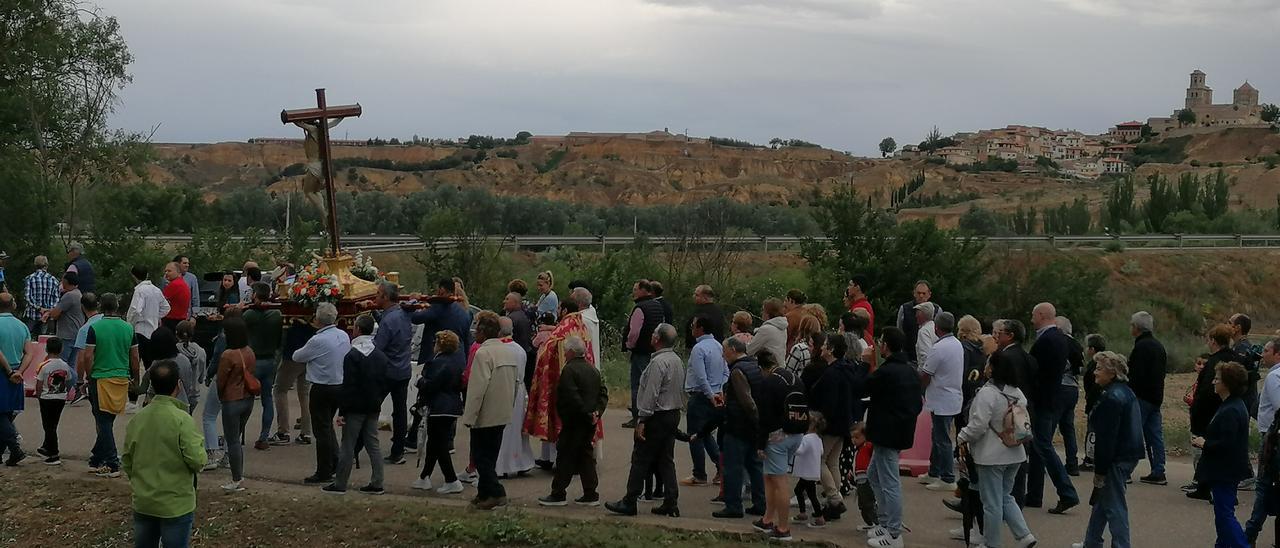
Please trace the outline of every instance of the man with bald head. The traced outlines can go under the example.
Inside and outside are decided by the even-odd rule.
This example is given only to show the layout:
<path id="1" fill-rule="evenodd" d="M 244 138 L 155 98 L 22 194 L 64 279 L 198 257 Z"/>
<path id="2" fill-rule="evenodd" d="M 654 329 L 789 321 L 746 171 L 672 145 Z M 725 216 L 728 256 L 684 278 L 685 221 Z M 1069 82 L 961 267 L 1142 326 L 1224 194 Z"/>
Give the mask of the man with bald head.
<path id="1" fill-rule="evenodd" d="M 532 341 L 533 333 L 532 320 L 525 312 L 522 305 L 522 298 L 518 293 L 510 292 L 505 297 L 503 301 L 504 316 L 512 321 L 512 339 L 527 352 L 532 348 Z"/>
<path id="2" fill-rule="evenodd" d="M 1062 462 L 1053 445 L 1054 432 L 1067 406 L 1061 401 L 1059 388 L 1065 371 L 1069 369 L 1070 342 L 1067 335 L 1058 328 L 1056 307 L 1046 301 L 1035 306 L 1032 312 L 1032 321 L 1037 333 L 1030 352 L 1038 366 L 1027 393 L 1034 435 L 1033 450 L 1029 456 L 1025 507 L 1040 507 L 1043 503 L 1044 476 L 1048 474 L 1059 495 L 1059 502 L 1048 511 L 1053 514 L 1062 514 L 1079 503 L 1079 497 Z"/>

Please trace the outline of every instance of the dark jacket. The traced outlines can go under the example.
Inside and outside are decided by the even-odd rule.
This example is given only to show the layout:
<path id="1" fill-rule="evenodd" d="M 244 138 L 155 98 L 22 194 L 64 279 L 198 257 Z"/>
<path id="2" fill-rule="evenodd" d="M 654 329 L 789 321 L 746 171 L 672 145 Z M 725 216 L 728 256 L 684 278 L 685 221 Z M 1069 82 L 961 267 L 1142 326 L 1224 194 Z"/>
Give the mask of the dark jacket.
<path id="1" fill-rule="evenodd" d="M 460 349 L 452 353 L 436 355 L 432 361 L 424 366 L 416 385 L 419 392 L 418 400 L 427 406 L 427 416 L 461 416 L 464 408 L 462 374 L 466 364 L 466 353 Z"/>
<path id="2" fill-rule="evenodd" d="M 757 393 L 755 399 L 759 413 L 759 425 L 754 442 L 757 449 L 766 449 L 770 433 L 782 429 L 786 416 L 786 397 L 793 391 L 803 391 L 803 387 L 795 377 L 793 373 L 784 367 L 779 366 L 774 368 L 771 373 L 765 375 L 761 387 L 761 391 Z"/>
<path id="3" fill-rule="evenodd" d="M 848 435 L 853 424 L 861 420 L 868 373 L 863 364 L 841 359 L 827 366 L 807 394 L 809 408 L 821 412 L 826 422 L 826 430 L 820 433 L 827 435 L 844 437 Z"/>
<path id="4" fill-rule="evenodd" d="M 1073 376 L 1078 377 L 1081 375 L 1084 367 L 1084 349 L 1082 344 L 1073 337 L 1067 336 L 1066 338 L 1068 345 L 1068 369 Z"/>
<path id="5" fill-rule="evenodd" d="M 1167 371 L 1167 356 L 1164 346 L 1149 332 L 1144 332 L 1135 339 L 1134 346 L 1128 359 L 1130 385 L 1139 399 L 1159 407 L 1163 402 L 1165 379 Z M 1208 389 L 1212 393 L 1212 386 Z"/>
<path id="6" fill-rule="evenodd" d="M 1223 348 L 1209 357 L 1203 370 L 1198 374 L 1195 394 L 1193 402 L 1190 408 L 1190 429 L 1192 434 L 1199 436 L 1206 436 L 1207 429 L 1222 402 L 1215 392 L 1212 381 L 1215 375 L 1216 366 L 1220 363 L 1238 362 L 1241 358 L 1229 348 Z"/>
<path id="7" fill-rule="evenodd" d="M 339 393 L 339 412 L 344 417 L 350 414 L 378 414 L 387 388 L 386 374 L 390 361 L 383 352 L 375 348 L 366 356 L 354 347 L 349 350 L 344 359 L 343 381 Z"/>
<path id="8" fill-rule="evenodd" d="M 745 377 L 748 387 L 747 394 L 741 395 L 731 386 L 725 389 L 725 407 L 726 417 L 724 425 L 726 433 L 732 434 L 740 439 L 750 441 L 754 440 L 758 429 L 759 415 L 758 410 L 752 411 L 756 405 L 755 401 L 762 390 L 764 375 L 754 357 L 747 356 L 729 365 L 732 384 L 734 372 L 740 372 Z M 752 401 L 743 401 L 748 398 Z"/>
<path id="9" fill-rule="evenodd" d="M 643 316 L 643 322 L 639 332 L 635 348 L 624 348 L 630 336 L 630 316 L 624 325 L 622 337 L 624 350 L 638 352 L 642 354 L 652 354 L 653 350 L 651 338 L 656 327 L 662 323 L 665 314 L 663 306 L 660 302 L 651 297 L 643 297 L 635 301 L 635 309 L 639 309 Z"/>
<path id="10" fill-rule="evenodd" d="M 662 296 L 658 296 L 653 298 L 662 307 L 662 323 L 674 324 L 674 309 L 672 304 Z"/>
<path id="11" fill-rule="evenodd" d="M 1083 376 L 1083 387 L 1085 398 L 1085 411 L 1087 415 L 1094 409 L 1102 392 L 1101 388 L 1096 382 L 1094 376 L 1094 372 L 1096 368 L 1096 361 L 1090 358 L 1086 365 Z"/>
<path id="12" fill-rule="evenodd" d="M 908 349 L 915 349 L 918 338 L 919 326 L 917 322 L 914 308 L 917 303 L 913 300 L 908 300 L 899 307 L 898 314 L 902 319 L 900 327 L 906 336 Z"/>
<path id="13" fill-rule="evenodd" d="M 1243 398 L 1232 396 L 1222 403 L 1214 414 L 1203 435 L 1205 440 L 1200 461 L 1195 473 L 1195 480 L 1202 485 L 1220 484 L 1224 483 L 1234 485 L 1253 476 L 1249 455 L 1249 416 Z"/>
<path id="14" fill-rule="evenodd" d="M 512 340 L 528 351 L 533 347 L 532 343 L 533 335 L 533 324 L 531 318 L 521 309 L 506 313 L 506 316 L 511 319 L 513 326 Z"/>
<path id="15" fill-rule="evenodd" d="M 435 355 L 434 349 L 435 335 L 442 330 L 451 330 L 460 338 L 460 348 L 464 351 L 470 348 L 473 341 L 470 329 L 472 320 L 471 315 L 462 304 L 449 297 L 433 296 L 427 299 L 428 307 L 413 312 L 410 319 L 413 324 L 420 324 L 424 326 L 421 339 L 418 363 L 428 363 Z"/>
<path id="16" fill-rule="evenodd" d="M 1117 463 L 1136 462 L 1145 456 L 1140 409 L 1135 394 L 1126 382 L 1114 381 L 1101 391 L 1095 412 L 1091 413 L 1088 420 L 1091 429 L 1096 435 L 1094 450 L 1094 462 L 1099 473 L 1103 473 Z"/>
<path id="17" fill-rule="evenodd" d="M 871 400 L 867 410 L 866 438 L 876 446 L 900 450 L 911 449 L 914 443 L 916 422 L 923 406 L 919 374 L 908 362 L 908 353 L 900 352 L 891 355 L 867 378 L 866 391 Z"/>
<path id="18" fill-rule="evenodd" d="M 801 370 L 800 379 L 805 388 L 806 394 L 810 394 L 810 400 L 811 408 L 813 403 L 812 396 L 817 383 L 825 373 L 829 365 L 825 363 L 820 359 L 817 360 L 812 360 Z"/>
<path id="19" fill-rule="evenodd" d="M 1036 338 L 1029 353 L 1035 360 L 1038 366 L 1031 392 L 1024 392 L 1034 406 L 1044 409 L 1051 408 L 1064 374 L 1069 364 L 1070 345 L 1067 336 L 1054 325 L 1046 330 Z"/>
<path id="20" fill-rule="evenodd" d="M 701 316 L 706 317 L 709 321 L 710 327 L 707 333 L 713 336 L 717 342 L 723 342 L 726 331 L 726 318 L 721 308 L 715 303 L 706 303 L 702 304 L 695 304 L 692 316 L 688 322 L 684 322 L 683 331 L 686 349 L 692 349 L 697 342 L 695 337 L 693 337 L 691 329 L 692 317 Z"/>
<path id="21" fill-rule="evenodd" d="M 969 406 L 978 391 L 986 382 L 984 375 L 987 359 L 982 350 L 982 346 L 980 342 L 965 340 L 961 341 L 964 352 L 964 377 L 962 383 L 962 411 L 961 418 L 967 418 Z"/>
<path id="22" fill-rule="evenodd" d="M 557 389 L 556 410 L 562 423 L 589 427 L 593 422 L 593 413 L 604 413 L 608 400 L 607 388 L 603 384 L 599 371 L 582 358 L 573 358 L 566 363 L 560 374 Z"/>
<path id="23" fill-rule="evenodd" d="M 1038 384 L 1037 377 L 1038 364 L 1035 358 L 1030 355 L 1019 344 L 1013 344 L 1003 349 L 998 350 L 992 354 L 993 368 L 996 361 L 1004 361 L 1011 362 L 1013 367 L 1018 373 L 1018 382 L 1016 386 L 1029 398 Z M 1056 384 L 1060 384 L 1060 378 Z M 1034 402 L 1030 402 L 1034 407 Z"/>

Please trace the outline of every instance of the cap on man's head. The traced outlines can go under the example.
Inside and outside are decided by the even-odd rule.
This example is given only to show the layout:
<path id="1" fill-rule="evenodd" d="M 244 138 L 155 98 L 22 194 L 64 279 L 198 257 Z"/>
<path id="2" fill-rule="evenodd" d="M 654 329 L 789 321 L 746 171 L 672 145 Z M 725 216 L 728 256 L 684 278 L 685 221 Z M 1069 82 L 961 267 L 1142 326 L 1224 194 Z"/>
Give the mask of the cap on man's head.
<path id="1" fill-rule="evenodd" d="M 7 252 L 0 250 L 0 260 L 5 260 L 10 258 L 10 257 L 7 253 Z"/>
<path id="2" fill-rule="evenodd" d="M 926 316 L 933 317 L 936 311 L 935 305 L 930 302 L 925 302 L 923 303 L 917 304 L 912 308 L 917 311 L 921 311 L 925 312 Z"/>

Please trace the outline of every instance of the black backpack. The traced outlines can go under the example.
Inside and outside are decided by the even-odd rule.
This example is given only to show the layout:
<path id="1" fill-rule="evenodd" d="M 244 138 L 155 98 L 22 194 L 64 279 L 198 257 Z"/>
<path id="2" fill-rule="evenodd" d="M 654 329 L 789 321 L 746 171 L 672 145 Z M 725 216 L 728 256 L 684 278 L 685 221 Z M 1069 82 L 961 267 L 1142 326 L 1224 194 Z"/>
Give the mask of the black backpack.
<path id="1" fill-rule="evenodd" d="M 779 369 L 773 372 L 786 382 L 788 386 L 788 390 L 783 402 L 784 414 L 782 429 L 786 434 L 803 434 L 809 431 L 809 408 L 803 386 L 789 370 Z"/>

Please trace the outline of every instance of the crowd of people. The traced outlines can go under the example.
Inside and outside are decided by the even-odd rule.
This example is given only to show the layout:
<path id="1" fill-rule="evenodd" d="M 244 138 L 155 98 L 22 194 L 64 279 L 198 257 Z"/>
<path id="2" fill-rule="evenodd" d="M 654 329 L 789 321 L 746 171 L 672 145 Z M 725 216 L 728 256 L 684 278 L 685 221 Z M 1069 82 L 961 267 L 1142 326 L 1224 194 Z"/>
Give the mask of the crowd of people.
<path id="1" fill-rule="evenodd" d="M 131 297 L 95 292 L 92 266 L 76 244 L 60 277 L 50 273 L 47 257 L 36 257 L 24 284 L 22 320 L 15 295 L 0 292 L 0 371 L 11 381 L 0 395 L 0 449 L 11 467 L 27 461 L 13 418 L 24 408 L 23 375 L 32 367 L 44 438 L 36 452 L 47 465 L 61 464 L 57 427 L 66 406 L 88 398 L 97 435 L 87 464 L 98 477 L 128 476 L 133 489 L 135 535 L 139 545 L 186 546 L 193 521 L 196 473 L 226 468 L 228 492 L 242 492 L 250 415 L 261 404 L 256 451 L 287 444 L 314 445 L 315 471 L 302 481 L 332 495 L 346 494 L 363 451 L 371 474 L 360 493 L 383 494 L 385 467 L 407 464 L 406 454 L 418 454 L 422 470 L 410 487 L 454 496 L 474 485 L 473 509 L 489 510 L 509 504 L 502 481 L 541 468 L 553 472 L 544 506 L 567 506 L 574 475 L 581 481 L 577 505 L 600 506 L 598 466 L 609 394 L 601 374 L 601 325 L 588 284 L 577 280 L 559 297 L 552 272 L 538 273 L 533 299 L 524 280 L 512 280 L 498 312 L 474 308 L 458 278 L 442 278 L 428 297 L 405 299 L 396 283 L 381 281 L 368 311 L 344 320 L 333 303 L 321 303 L 306 320 L 286 319 L 274 302 L 274 287 L 255 263 L 222 278 L 210 316 L 218 332 L 207 349 L 195 341 L 199 286 L 184 255 L 166 265 L 158 288 L 144 267 L 134 267 Z M 973 546 L 1002 547 L 1004 525 L 1018 548 L 1037 545 L 1023 512 L 1043 507 L 1046 476 L 1057 496 L 1048 514 L 1067 514 L 1083 502 L 1070 477 L 1092 471 L 1091 510 L 1081 547 L 1131 546 L 1126 491 L 1141 459 L 1150 463 L 1142 484 L 1167 485 L 1161 411 L 1168 357 L 1147 311 L 1131 316 L 1132 353 L 1119 355 L 1096 333 L 1077 340 L 1070 321 L 1047 302 L 1031 309 L 1031 331 L 1015 319 L 995 319 L 988 330 L 975 317 L 942 310 L 927 281 L 919 281 L 891 321 L 877 324 L 860 275 L 849 279 L 844 310 L 830 316 L 797 288 L 761 303 L 759 326 L 749 311 L 725 312 L 710 285 L 695 287 L 691 317 L 677 320 L 660 282 L 640 279 L 632 285 L 633 308 L 622 326 L 622 349 L 629 354 L 629 418 L 620 426 L 634 430 L 625 496 L 602 505 L 612 514 L 637 515 L 639 502 L 653 502 L 652 514 L 679 517 L 681 489 L 718 485 L 716 519 L 750 519 L 752 527 L 772 540 L 790 541 L 793 527 L 832 527 L 854 506 L 868 547 L 906 546 L 900 459 L 922 457 L 929 465 L 919 480 L 965 519 L 950 535 Z M 1206 333 L 1209 350 L 1197 364 L 1198 380 L 1187 394 L 1195 462 L 1195 480 L 1183 488 L 1189 497 L 1213 501 L 1219 546 L 1251 546 L 1268 516 L 1280 514 L 1276 454 L 1280 383 L 1280 342 L 1251 343 L 1251 318 L 1238 313 Z M 1257 489 L 1252 515 L 1243 527 L 1235 520 L 1236 490 Z M 1251 417 L 1265 440 L 1256 470 L 1247 446 Z M 378 436 L 380 412 L 391 401 L 391 445 L 384 450 Z M 676 442 L 687 443 L 693 470 L 681 479 L 674 458 Z M 1082 451 L 1075 429 L 1076 407 L 1083 391 L 1087 423 Z M 454 465 L 457 426 L 468 429 L 469 452 Z M 112 424 L 125 414 L 133 414 L 119 453 Z M 288 393 L 295 392 L 302 411 L 293 437 Z M 49 333 L 40 361 L 28 349 L 33 337 Z M 1064 456 L 1053 444 L 1060 432 Z"/>

